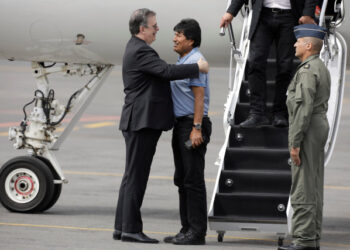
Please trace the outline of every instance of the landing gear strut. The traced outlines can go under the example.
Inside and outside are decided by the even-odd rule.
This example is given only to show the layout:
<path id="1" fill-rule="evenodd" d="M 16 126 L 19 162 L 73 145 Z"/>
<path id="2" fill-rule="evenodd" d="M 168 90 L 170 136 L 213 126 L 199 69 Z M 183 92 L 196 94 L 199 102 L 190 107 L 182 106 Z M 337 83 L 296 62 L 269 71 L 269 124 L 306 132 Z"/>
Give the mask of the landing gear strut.
<path id="1" fill-rule="evenodd" d="M 41 212 L 50 208 L 56 203 L 60 196 L 63 183 L 67 183 L 62 170 L 54 154 L 72 130 L 112 69 L 112 65 L 91 65 L 67 64 L 53 67 L 55 64 L 46 67 L 44 63 L 32 62 L 33 74 L 37 83 L 37 89 L 34 93 L 34 99 L 23 107 L 24 118 L 19 127 L 10 128 L 9 133 L 9 139 L 14 142 L 15 149 L 27 149 L 29 156 L 23 156 L 14 158 L 5 163 L 0 170 L 0 201 L 4 207 L 13 212 Z M 70 97 L 66 106 L 60 104 L 55 98 L 54 90 L 49 88 L 49 82 L 47 76 L 54 73 L 62 73 L 66 75 L 91 75 L 92 77 L 86 84 L 72 95 Z M 55 134 L 57 127 L 61 124 L 67 113 L 74 111 L 71 120 L 61 134 Z M 26 108 L 30 105 L 34 105 L 33 111 L 27 116 Z"/>

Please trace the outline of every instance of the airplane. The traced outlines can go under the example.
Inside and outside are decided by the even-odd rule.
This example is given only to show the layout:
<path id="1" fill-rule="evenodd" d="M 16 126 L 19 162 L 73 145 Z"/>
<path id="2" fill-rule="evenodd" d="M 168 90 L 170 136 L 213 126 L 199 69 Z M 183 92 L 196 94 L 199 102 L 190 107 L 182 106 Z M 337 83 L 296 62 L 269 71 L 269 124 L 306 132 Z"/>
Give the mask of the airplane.
<path id="1" fill-rule="evenodd" d="M 249 230 L 268 227 L 277 232 L 285 231 L 278 224 L 276 228 L 270 223 L 256 223 L 253 227 L 251 222 L 240 223 L 215 216 L 215 202 L 220 191 L 219 187 L 222 181 L 221 174 L 224 169 L 225 154 L 236 117 L 241 85 L 250 44 L 246 34 L 249 28 L 249 21 L 252 14 L 249 10 L 249 4 L 234 21 L 231 28 L 227 31 L 231 39 L 219 36 L 219 20 L 230 1 L 194 0 L 165 1 L 153 0 L 146 1 L 135 0 L 130 2 L 107 0 L 103 1 L 91 0 L 60 1 L 46 0 L 13 0 L 0 2 L 0 59 L 12 61 L 23 61 L 32 62 L 32 70 L 37 86 L 32 101 L 24 105 L 24 118 L 20 126 L 9 129 L 9 137 L 16 149 L 26 149 L 31 156 L 24 156 L 11 159 L 3 165 L 0 171 L 0 193 L 6 193 L 0 199 L 1 203 L 10 211 L 21 212 L 42 212 L 52 207 L 59 198 L 63 184 L 67 182 L 55 153 L 69 135 L 73 128 L 108 76 L 113 66 L 121 64 L 124 47 L 130 36 L 128 29 L 128 20 L 133 10 L 144 7 L 157 11 L 157 18 L 160 29 L 153 47 L 157 50 L 162 58 L 169 62 L 175 60 L 172 48 L 173 26 L 183 18 L 190 17 L 197 19 L 201 25 L 203 34 L 201 50 L 208 59 L 211 66 L 226 66 L 230 62 L 229 86 L 223 121 L 226 138 L 218 159 L 218 174 L 209 213 L 209 224 L 211 228 L 218 231 L 218 240 L 222 240 L 224 232 L 228 230 Z M 330 31 L 328 48 L 323 50 L 323 57 L 332 73 L 332 84 L 338 84 L 337 90 L 332 92 L 329 111 L 329 117 L 332 123 L 327 152 L 327 160 L 331 155 L 335 142 L 341 109 L 342 96 L 345 78 L 347 47 L 345 40 L 350 40 L 349 32 L 344 29 L 349 22 L 345 12 L 349 7 L 344 0 L 326 1 L 320 19 L 326 21 Z M 70 96 L 68 103 L 62 104 L 56 99 L 48 77 L 53 74 L 89 76 L 90 80 Z M 54 132 L 69 112 L 74 114 L 67 127 L 59 135 Z M 280 213 L 285 213 L 288 201 L 284 200 L 279 205 Z M 240 45 L 234 46 L 233 37 Z M 285 229 L 285 216 L 281 224 Z M 29 114 L 29 106 L 35 106 Z"/>

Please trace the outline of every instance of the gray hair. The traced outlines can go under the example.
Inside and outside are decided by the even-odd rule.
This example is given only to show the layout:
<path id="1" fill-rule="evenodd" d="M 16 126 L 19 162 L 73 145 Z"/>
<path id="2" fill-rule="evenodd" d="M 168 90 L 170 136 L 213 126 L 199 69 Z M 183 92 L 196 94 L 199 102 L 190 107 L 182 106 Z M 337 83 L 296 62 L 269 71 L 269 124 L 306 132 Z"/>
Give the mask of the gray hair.
<path id="1" fill-rule="evenodd" d="M 304 37 L 304 41 L 308 42 L 312 44 L 312 50 L 315 52 L 320 53 L 321 50 L 323 46 L 323 40 L 319 39 L 320 38 L 310 37 Z"/>
<path id="2" fill-rule="evenodd" d="M 141 8 L 143 9 L 138 9 L 133 12 L 130 18 L 129 23 L 129 28 L 131 35 L 135 35 L 139 33 L 139 28 L 140 26 L 147 27 L 148 21 L 148 17 L 153 16 L 157 15 L 156 14 L 155 12 L 151 10 L 146 8 Z"/>

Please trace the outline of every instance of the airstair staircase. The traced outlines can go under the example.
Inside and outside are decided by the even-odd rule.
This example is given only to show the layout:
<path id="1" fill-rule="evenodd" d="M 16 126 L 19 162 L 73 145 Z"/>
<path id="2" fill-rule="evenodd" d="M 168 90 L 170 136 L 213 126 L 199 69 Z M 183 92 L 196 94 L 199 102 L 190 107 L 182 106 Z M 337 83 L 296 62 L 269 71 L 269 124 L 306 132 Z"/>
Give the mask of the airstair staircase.
<path id="1" fill-rule="evenodd" d="M 230 24 L 228 29 L 231 45 L 231 71 L 233 63 L 232 58 L 236 59 L 235 74 L 230 71 L 229 95 L 226 103 L 223 123 L 226 136 L 225 142 L 219 154 L 217 164 L 219 168 L 209 213 L 209 227 L 218 232 L 218 241 L 222 241 L 226 231 L 273 232 L 279 236 L 278 244 L 281 245 L 288 230 L 287 223 L 287 210 L 291 181 L 290 162 L 288 146 L 288 128 L 279 128 L 269 125 L 253 128 L 242 128 L 238 125 L 247 118 L 249 113 L 249 91 L 246 73 L 246 65 L 250 42 L 248 38 L 251 15 L 250 8 L 247 4 L 242 13 L 244 19 L 239 49 L 236 48 L 232 26 Z M 274 96 L 276 69 L 275 46 L 271 45 L 266 74 L 267 85 L 266 89 L 267 93 L 267 111 L 272 122 L 272 105 Z M 331 151 L 335 142 L 330 134 L 329 151 Z M 294 71 L 300 62 L 296 57 L 294 63 Z M 339 119 L 332 124 L 335 128 L 335 136 Z M 339 103 L 335 105 L 337 114 L 341 109 Z M 329 119 L 335 116 L 330 114 Z"/>

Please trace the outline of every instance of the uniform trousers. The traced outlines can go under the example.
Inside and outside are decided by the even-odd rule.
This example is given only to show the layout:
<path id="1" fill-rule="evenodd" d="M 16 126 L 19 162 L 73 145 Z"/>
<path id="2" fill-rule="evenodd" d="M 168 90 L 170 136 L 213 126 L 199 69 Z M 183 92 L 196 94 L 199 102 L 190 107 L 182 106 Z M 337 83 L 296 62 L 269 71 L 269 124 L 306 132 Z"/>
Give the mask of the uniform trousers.
<path id="1" fill-rule="evenodd" d="M 202 126 L 202 135 L 205 141 L 199 147 L 188 149 L 185 146 L 185 142 L 189 140 L 193 125 L 193 118 L 182 117 L 177 119 L 173 130 L 172 145 L 175 165 L 174 184 L 178 187 L 179 199 L 179 209 L 182 228 L 182 233 L 191 230 L 197 235 L 201 237 L 206 235 L 207 227 L 207 208 L 206 191 L 204 175 L 205 161 L 205 154 L 207 149 L 207 145 L 210 139 L 211 131 L 211 120 L 207 117 L 203 117 Z"/>
<path id="2" fill-rule="evenodd" d="M 300 246 L 313 247 L 319 247 L 321 235 L 323 203 L 324 177 L 324 149 L 328 134 L 329 128 L 327 119 L 325 114 L 318 114 L 312 116 L 309 127 L 305 134 L 305 136 L 300 147 L 300 153 L 301 165 L 299 166 L 292 165 L 292 177 L 291 198 L 291 202 L 294 212 L 292 219 L 292 229 L 293 243 Z"/>
<path id="3" fill-rule="evenodd" d="M 156 148 L 156 146 L 162 132 L 161 130 L 149 129 L 142 129 L 138 131 L 122 131 L 125 140 L 126 148 L 126 159 L 125 170 L 119 191 L 119 194 L 115 220 L 115 229 L 123 232 L 134 233 L 142 232 L 143 226 L 140 209 L 142 204 L 149 176 L 151 165 Z"/>
<path id="4" fill-rule="evenodd" d="M 296 19 L 292 13 L 273 13 L 269 8 L 263 8 L 261 12 L 259 22 L 255 32 L 251 40 L 248 62 L 248 73 L 247 75 L 250 93 L 250 113 L 253 114 L 265 115 L 266 111 L 266 72 L 267 60 L 272 43 L 275 42 L 276 48 L 276 70 L 277 68 L 275 87 L 275 94 L 273 106 L 273 113 L 287 116 L 286 101 L 286 94 L 287 88 L 293 75 L 293 61 L 295 52 L 294 49 L 295 37 L 293 31 L 293 29 L 296 24 Z"/>

